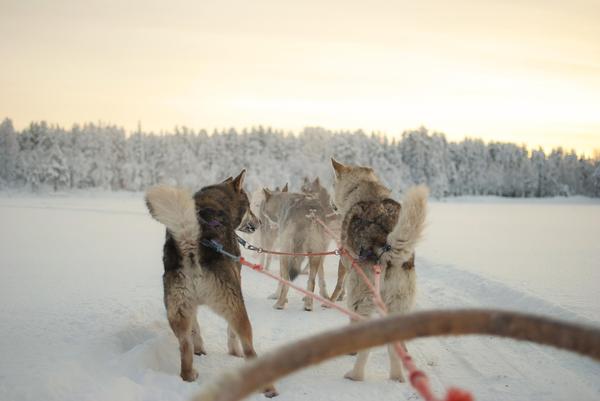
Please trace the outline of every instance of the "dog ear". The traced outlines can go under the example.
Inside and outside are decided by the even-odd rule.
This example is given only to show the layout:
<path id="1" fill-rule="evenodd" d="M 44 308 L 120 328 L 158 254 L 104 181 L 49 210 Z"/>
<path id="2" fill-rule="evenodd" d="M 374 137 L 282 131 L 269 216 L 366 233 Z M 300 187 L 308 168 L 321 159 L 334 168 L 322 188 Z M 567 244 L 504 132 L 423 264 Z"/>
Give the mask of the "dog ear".
<path id="1" fill-rule="evenodd" d="M 401 209 L 401 204 L 394 200 L 389 198 L 387 198 L 382 201 L 382 204 L 385 210 L 388 215 L 395 215 L 397 216 Z"/>
<path id="2" fill-rule="evenodd" d="M 319 177 L 316 177 L 313 183 L 313 186 L 316 187 L 320 186 L 320 181 Z"/>
<path id="3" fill-rule="evenodd" d="M 310 181 L 308 177 L 306 175 L 303 179 L 303 183 L 306 184 L 308 184 Z"/>
<path id="4" fill-rule="evenodd" d="M 332 165 L 337 178 L 340 178 L 341 174 L 348 169 L 348 167 L 337 161 L 333 158 L 331 158 Z"/>
<path id="5" fill-rule="evenodd" d="M 272 196 L 272 192 L 267 188 L 263 188 L 264 196 L 265 194 L 265 199 L 267 200 Z"/>
<path id="6" fill-rule="evenodd" d="M 233 179 L 231 176 L 229 177 L 223 181 L 221 182 L 223 183 L 227 183 L 233 180 Z"/>
<path id="7" fill-rule="evenodd" d="M 281 191 L 282 192 L 288 192 L 288 184 L 287 182 Z"/>
<path id="8" fill-rule="evenodd" d="M 240 173 L 232 182 L 233 187 L 237 193 L 241 192 L 246 172 L 246 169 L 243 169 Z"/>

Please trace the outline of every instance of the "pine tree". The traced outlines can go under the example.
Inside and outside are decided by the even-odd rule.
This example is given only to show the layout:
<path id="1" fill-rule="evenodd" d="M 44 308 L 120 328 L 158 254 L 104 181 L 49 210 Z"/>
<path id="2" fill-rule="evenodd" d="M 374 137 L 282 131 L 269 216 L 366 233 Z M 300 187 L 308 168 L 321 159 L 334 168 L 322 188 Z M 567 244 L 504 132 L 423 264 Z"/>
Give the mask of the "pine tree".
<path id="1" fill-rule="evenodd" d="M 13 125 L 11 120 L 6 118 L 0 124 L 0 188 L 14 183 L 16 176 L 16 166 L 19 149 L 17 135 L 14 130 Z"/>

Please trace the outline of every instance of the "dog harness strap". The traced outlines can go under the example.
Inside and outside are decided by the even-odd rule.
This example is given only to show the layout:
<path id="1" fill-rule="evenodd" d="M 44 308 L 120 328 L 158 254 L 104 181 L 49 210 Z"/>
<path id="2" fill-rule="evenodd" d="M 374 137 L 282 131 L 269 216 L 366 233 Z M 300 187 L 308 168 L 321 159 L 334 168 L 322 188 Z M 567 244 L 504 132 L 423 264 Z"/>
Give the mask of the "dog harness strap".
<path id="1" fill-rule="evenodd" d="M 236 255 L 235 255 L 224 250 L 224 246 L 220 243 L 214 240 L 208 240 L 204 239 L 200 241 L 200 244 L 212 249 L 216 252 L 237 261 L 240 261 L 240 256 Z"/>
<path id="2" fill-rule="evenodd" d="M 260 253 L 264 253 L 277 255 L 290 256 L 320 256 L 335 255 L 339 255 L 339 249 L 331 250 L 333 251 L 317 252 L 300 253 L 284 252 L 277 251 L 262 249 L 264 248 L 254 246 L 240 236 L 236 234 L 237 241 L 243 248 Z"/>

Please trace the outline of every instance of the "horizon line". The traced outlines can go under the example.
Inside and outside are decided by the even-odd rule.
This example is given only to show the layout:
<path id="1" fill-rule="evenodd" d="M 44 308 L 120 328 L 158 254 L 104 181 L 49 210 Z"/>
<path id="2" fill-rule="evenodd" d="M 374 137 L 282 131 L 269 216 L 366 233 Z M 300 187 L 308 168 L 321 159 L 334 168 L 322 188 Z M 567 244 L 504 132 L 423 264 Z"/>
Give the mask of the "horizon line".
<path id="1" fill-rule="evenodd" d="M 191 134 L 198 134 L 204 130 L 207 135 L 222 134 L 232 130 L 241 135 L 245 130 L 259 128 L 270 129 L 275 133 L 291 134 L 296 136 L 301 134 L 307 129 L 322 129 L 334 135 L 343 134 L 355 134 L 362 133 L 368 136 L 376 134 L 385 136 L 390 141 L 400 141 L 405 133 L 424 130 L 430 135 L 434 134 L 443 135 L 445 140 L 449 143 L 459 143 L 468 140 L 474 140 L 481 141 L 487 146 L 493 143 L 506 144 L 512 144 L 525 149 L 529 153 L 541 150 L 547 155 L 556 150 L 562 150 L 565 154 L 572 153 L 589 160 L 600 160 L 600 145 L 583 151 L 578 151 L 575 147 L 557 146 L 530 145 L 523 142 L 516 142 L 497 139 L 487 139 L 477 136 L 465 134 L 459 139 L 450 139 L 448 134 L 442 130 L 429 128 L 423 124 L 417 127 L 400 130 L 397 137 L 385 130 L 369 130 L 362 128 L 346 128 L 334 129 L 321 125 L 305 125 L 301 128 L 278 128 L 272 125 L 259 123 L 241 127 L 236 125 L 204 128 L 197 128 L 182 124 L 175 124 L 169 129 L 162 128 L 158 130 L 152 129 L 145 131 L 143 127 L 143 122 L 139 119 L 135 129 L 128 128 L 123 124 L 107 122 L 100 119 L 96 121 L 74 122 L 69 125 L 71 130 L 77 126 L 81 127 L 90 124 L 102 127 L 113 127 L 123 130 L 126 136 L 138 133 L 156 135 L 175 135 L 174 129 L 182 128 L 189 129 Z M 43 119 L 30 121 L 19 129 L 12 118 L 4 117 L 2 121 L 8 120 L 17 134 L 25 130 L 33 124 L 44 123 L 51 127 L 55 127 L 66 130 L 68 125 L 50 121 Z"/>

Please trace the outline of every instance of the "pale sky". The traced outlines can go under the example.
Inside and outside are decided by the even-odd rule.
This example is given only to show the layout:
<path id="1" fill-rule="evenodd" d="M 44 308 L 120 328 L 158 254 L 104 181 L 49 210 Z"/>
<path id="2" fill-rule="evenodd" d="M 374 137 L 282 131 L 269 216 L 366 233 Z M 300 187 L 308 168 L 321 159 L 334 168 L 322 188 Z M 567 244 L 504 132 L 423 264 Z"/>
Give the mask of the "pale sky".
<path id="1" fill-rule="evenodd" d="M 90 121 L 116 124 L 132 131 L 140 120 L 145 130 L 171 130 L 176 125 L 207 129 L 263 125 L 298 132 L 303 126 L 316 125 L 331 129 L 356 129 L 384 131 L 390 136 L 399 136 L 403 130 L 422 126 L 445 132 L 449 140 L 460 140 L 466 136 L 546 147 L 561 146 L 589 154 L 600 145 L 600 0 L 392 1 L 369 0 L 157 1 L 143 0 L 65 1 L 0 0 L 0 118 L 10 117 L 18 129 L 40 119 L 66 126 Z"/>

